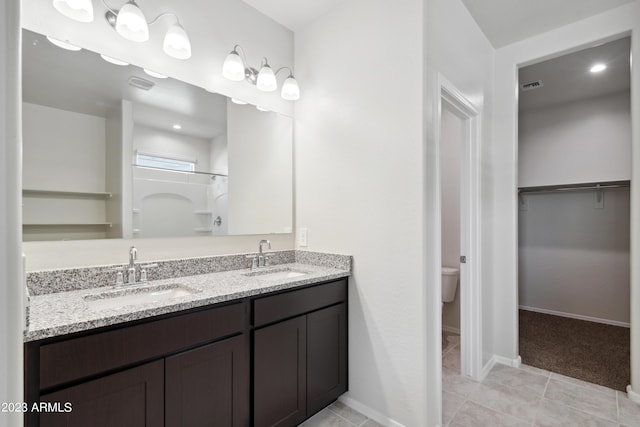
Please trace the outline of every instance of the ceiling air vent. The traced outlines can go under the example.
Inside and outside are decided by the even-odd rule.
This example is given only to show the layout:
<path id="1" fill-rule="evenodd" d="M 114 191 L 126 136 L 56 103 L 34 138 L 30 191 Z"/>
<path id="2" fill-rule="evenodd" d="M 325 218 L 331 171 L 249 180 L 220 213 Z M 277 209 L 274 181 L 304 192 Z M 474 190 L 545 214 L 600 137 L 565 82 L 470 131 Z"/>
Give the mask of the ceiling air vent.
<path id="1" fill-rule="evenodd" d="M 521 85 L 521 89 L 523 92 L 537 89 L 543 87 L 543 83 L 540 79 L 536 81 L 529 82 Z"/>
<path id="2" fill-rule="evenodd" d="M 147 91 L 153 88 L 155 84 L 152 82 L 142 78 L 135 76 L 131 76 L 128 81 L 128 84 L 139 89 Z"/>

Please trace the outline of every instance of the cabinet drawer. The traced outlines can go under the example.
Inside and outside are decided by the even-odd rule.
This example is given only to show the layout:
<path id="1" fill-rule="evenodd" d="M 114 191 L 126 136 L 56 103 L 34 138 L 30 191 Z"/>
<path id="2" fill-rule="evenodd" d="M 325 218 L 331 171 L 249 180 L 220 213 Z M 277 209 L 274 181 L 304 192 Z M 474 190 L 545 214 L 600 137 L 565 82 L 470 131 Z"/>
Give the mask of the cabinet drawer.
<path id="1" fill-rule="evenodd" d="M 272 296 L 256 299 L 253 303 L 253 325 L 256 327 L 280 320 L 309 312 L 334 304 L 341 302 L 346 300 L 347 280 L 343 279 L 337 281 L 323 284 L 295 291 L 288 291 L 284 293 Z"/>
<path id="2" fill-rule="evenodd" d="M 40 346 L 40 390 L 60 384 L 164 355 L 208 341 L 242 332 L 245 324 L 245 302 L 224 306 L 149 322 L 81 337 Z"/>

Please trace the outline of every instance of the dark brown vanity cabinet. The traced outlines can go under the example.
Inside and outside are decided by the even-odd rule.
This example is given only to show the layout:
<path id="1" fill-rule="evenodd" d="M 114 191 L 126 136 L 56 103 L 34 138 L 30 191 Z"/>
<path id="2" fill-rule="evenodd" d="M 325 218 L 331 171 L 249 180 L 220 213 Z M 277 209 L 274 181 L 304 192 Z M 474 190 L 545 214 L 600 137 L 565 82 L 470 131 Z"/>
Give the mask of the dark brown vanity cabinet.
<path id="1" fill-rule="evenodd" d="M 26 426 L 79 427 L 139 427 L 201 427 L 295 426 L 333 401 L 347 389 L 347 330 L 346 326 L 347 280 L 341 279 L 312 286 L 157 317 L 65 336 L 27 343 L 25 350 L 26 374 L 26 399 L 30 408 L 35 404 L 47 409 L 40 411 L 31 411 L 26 414 Z"/>
<path id="2" fill-rule="evenodd" d="M 26 426 L 85 427 L 139 426 L 144 427 L 201 426 L 248 427 L 250 422 L 249 402 L 250 378 L 248 319 L 248 300 L 237 303 L 207 308 L 114 327 L 60 339 L 29 343 L 26 348 L 27 399 L 30 409 L 34 403 L 50 402 L 49 410 L 27 412 Z"/>
<path id="3" fill-rule="evenodd" d="M 255 427 L 272 426 L 284 427 L 296 425 L 326 406 L 347 390 L 346 284 L 346 280 L 339 281 L 255 300 L 254 305 L 253 362 L 253 418 Z"/>

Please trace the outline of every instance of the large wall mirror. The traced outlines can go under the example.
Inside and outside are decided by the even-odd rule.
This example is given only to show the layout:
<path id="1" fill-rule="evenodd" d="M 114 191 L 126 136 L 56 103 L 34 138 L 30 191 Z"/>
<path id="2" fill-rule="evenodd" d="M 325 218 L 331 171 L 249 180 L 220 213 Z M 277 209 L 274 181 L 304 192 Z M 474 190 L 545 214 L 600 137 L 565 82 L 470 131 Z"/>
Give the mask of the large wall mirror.
<path id="1" fill-rule="evenodd" d="M 23 233 L 25 241 L 115 238 L 201 236 L 292 233 L 292 194 L 293 190 L 292 119 L 272 112 L 264 112 L 249 104 L 238 104 L 221 95 L 169 78 L 163 78 L 131 65 L 117 65 L 93 52 L 65 50 L 52 44 L 45 36 L 23 29 Z"/>

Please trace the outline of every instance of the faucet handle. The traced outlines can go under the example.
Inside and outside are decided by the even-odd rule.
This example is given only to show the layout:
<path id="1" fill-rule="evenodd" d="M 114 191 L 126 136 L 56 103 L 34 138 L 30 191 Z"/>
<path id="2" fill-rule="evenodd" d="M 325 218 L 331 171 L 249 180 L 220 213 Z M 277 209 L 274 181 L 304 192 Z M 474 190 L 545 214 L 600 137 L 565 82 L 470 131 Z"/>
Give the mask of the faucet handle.
<path id="1" fill-rule="evenodd" d="M 116 275 L 116 281 L 115 286 L 120 286 L 124 284 L 124 278 L 123 271 L 118 271 Z"/>
<path id="2" fill-rule="evenodd" d="M 251 270 L 252 270 L 258 267 L 258 256 L 256 255 L 247 255 L 246 257 L 250 262 L 249 266 Z"/>

